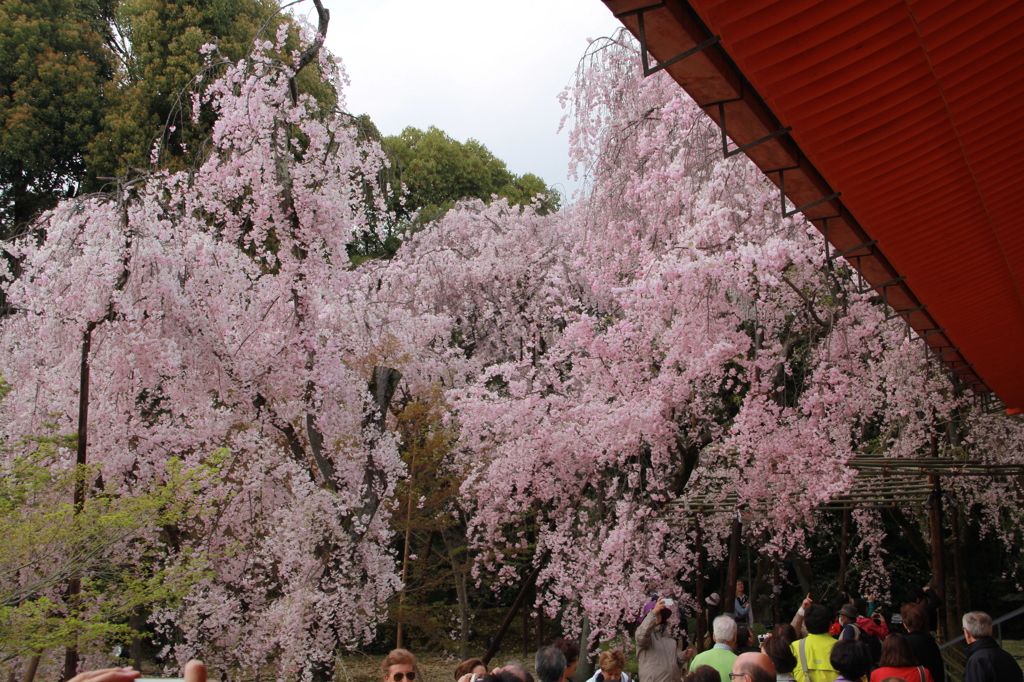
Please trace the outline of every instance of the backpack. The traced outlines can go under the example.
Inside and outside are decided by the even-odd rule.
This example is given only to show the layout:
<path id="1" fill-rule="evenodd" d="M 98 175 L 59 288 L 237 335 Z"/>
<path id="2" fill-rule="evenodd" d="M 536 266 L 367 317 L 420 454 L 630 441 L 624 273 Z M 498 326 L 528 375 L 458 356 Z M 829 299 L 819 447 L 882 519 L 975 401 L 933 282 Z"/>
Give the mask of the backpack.
<path id="1" fill-rule="evenodd" d="M 847 627 L 852 627 L 854 631 L 854 641 L 862 641 L 868 645 L 873 661 L 876 665 L 881 657 L 882 642 L 874 635 L 869 634 L 854 623 L 849 623 Z M 925 679 L 922 676 L 922 681 Z"/>
<path id="2" fill-rule="evenodd" d="M 860 640 L 868 644 L 871 654 L 873 662 L 877 664 L 881 657 L 882 649 L 882 641 L 876 636 L 864 633 Z M 922 676 L 922 682 L 926 679 Z"/>

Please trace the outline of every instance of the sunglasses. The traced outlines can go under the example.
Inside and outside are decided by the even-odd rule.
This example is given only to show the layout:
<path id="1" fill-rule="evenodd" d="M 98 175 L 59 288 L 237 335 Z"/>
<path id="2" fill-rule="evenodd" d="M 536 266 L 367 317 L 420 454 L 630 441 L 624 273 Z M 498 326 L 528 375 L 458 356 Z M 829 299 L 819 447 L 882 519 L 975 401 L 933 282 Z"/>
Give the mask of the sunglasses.
<path id="1" fill-rule="evenodd" d="M 405 679 L 412 682 L 416 679 L 416 675 L 415 671 L 411 671 L 407 673 L 397 672 L 392 675 L 392 679 L 396 682 L 401 682 Z"/>

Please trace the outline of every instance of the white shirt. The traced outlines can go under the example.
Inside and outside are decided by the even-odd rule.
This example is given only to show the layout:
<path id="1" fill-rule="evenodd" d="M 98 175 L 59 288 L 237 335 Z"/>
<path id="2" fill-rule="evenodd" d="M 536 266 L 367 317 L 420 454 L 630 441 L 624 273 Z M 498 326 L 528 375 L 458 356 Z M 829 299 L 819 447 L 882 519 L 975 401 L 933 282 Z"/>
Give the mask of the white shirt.
<path id="1" fill-rule="evenodd" d="M 602 682 L 598 679 L 601 675 L 601 671 L 599 668 L 595 673 L 587 682 Z M 620 673 L 620 678 L 619 682 L 632 682 L 631 678 L 624 672 Z"/>

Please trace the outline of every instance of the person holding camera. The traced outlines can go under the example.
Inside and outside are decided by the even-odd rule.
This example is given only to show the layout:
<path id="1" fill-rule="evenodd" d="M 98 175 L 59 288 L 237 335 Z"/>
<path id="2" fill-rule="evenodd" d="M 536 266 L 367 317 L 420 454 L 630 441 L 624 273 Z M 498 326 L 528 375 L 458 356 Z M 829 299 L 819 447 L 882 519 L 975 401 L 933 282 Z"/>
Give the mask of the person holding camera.
<path id="1" fill-rule="evenodd" d="M 669 600 L 658 598 L 655 602 L 644 605 L 643 619 L 636 632 L 636 642 L 638 650 L 639 674 L 641 682 L 681 682 L 682 667 L 689 655 L 689 651 L 679 651 L 677 642 L 668 629 L 668 621 L 672 613 L 668 606 Z"/>

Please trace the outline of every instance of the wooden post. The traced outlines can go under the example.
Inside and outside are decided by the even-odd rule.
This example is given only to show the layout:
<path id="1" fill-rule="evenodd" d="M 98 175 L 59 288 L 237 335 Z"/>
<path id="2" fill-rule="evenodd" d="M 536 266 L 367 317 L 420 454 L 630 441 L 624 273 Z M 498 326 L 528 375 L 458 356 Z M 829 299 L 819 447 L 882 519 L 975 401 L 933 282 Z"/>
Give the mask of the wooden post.
<path id="1" fill-rule="evenodd" d="M 530 620 L 529 614 L 527 610 L 522 610 L 522 645 L 521 649 L 523 657 L 528 656 L 531 649 L 531 642 L 530 637 L 531 633 Z"/>
<path id="2" fill-rule="evenodd" d="M 842 594 L 846 592 L 846 576 L 848 565 L 848 554 L 849 532 L 850 512 L 850 508 L 844 508 L 842 516 L 841 546 L 840 553 L 839 590 Z"/>
<path id="3" fill-rule="evenodd" d="M 760 562 L 752 563 L 751 558 L 751 550 L 749 542 L 745 548 L 746 557 L 747 577 L 745 585 L 746 591 L 749 601 L 749 607 L 751 611 L 751 615 L 756 619 L 755 605 L 757 600 L 757 577 L 754 571 L 754 566 L 758 566 L 758 576 L 760 573 Z"/>
<path id="4" fill-rule="evenodd" d="M 953 550 L 954 578 L 956 601 L 956 622 L 960 623 L 966 611 L 963 576 L 962 571 L 962 553 L 960 531 L 960 516 L 958 504 L 954 503 L 950 509 L 953 532 Z"/>
<path id="5" fill-rule="evenodd" d="M 735 609 L 735 598 L 736 594 L 735 585 L 738 579 L 739 557 L 741 530 L 741 522 L 737 511 L 732 524 L 728 561 L 728 568 L 722 604 L 722 613 L 732 613 Z"/>
<path id="6" fill-rule="evenodd" d="M 30 659 L 29 664 L 23 677 L 22 682 L 33 682 L 37 672 L 41 659 L 41 655 L 35 655 Z"/>
<path id="7" fill-rule="evenodd" d="M 696 570 L 696 599 L 698 607 L 696 622 L 696 634 L 695 651 L 699 653 L 703 650 L 703 646 L 705 635 L 710 624 L 706 623 L 705 578 L 707 556 L 703 541 L 703 530 L 698 516 L 695 525 L 695 543 L 697 551 Z"/>
<path id="8" fill-rule="evenodd" d="M 937 619 L 937 623 L 940 634 L 945 634 L 943 619 L 946 603 L 946 578 L 945 574 L 942 529 L 942 511 L 941 478 L 936 475 L 929 475 L 929 481 L 933 488 L 931 496 L 929 500 L 930 506 L 928 510 L 929 516 L 932 571 L 933 577 L 933 586 L 940 600 L 940 612 Z"/>

